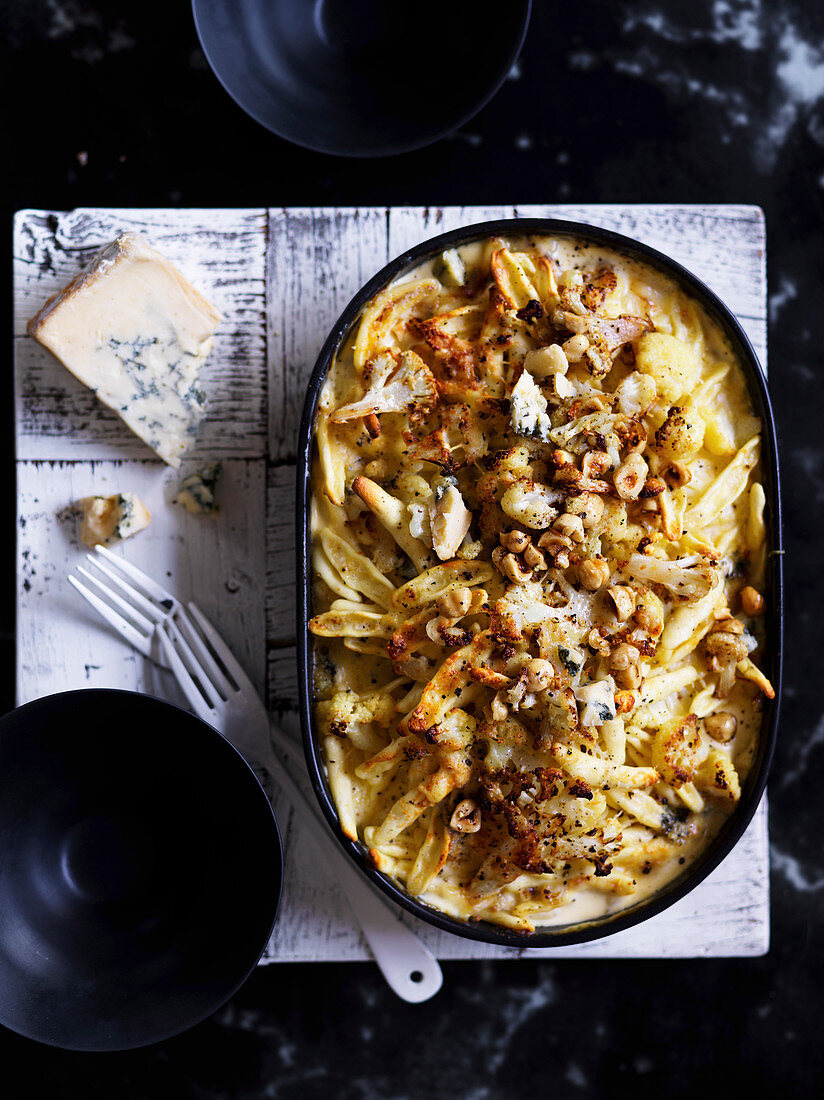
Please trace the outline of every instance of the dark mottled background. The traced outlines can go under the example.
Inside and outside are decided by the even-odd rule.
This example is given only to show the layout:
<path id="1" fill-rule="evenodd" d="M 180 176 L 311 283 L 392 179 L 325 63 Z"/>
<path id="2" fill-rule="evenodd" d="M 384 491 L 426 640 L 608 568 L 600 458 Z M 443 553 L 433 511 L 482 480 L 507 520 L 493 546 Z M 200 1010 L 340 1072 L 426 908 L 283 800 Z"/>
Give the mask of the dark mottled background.
<path id="1" fill-rule="evenodd" d="M 747 202 L 766 210 L 769 247 L 771 383 L 779 426 L 784 485 L 787 598 L 786 679 L 782 727 L 770 789 L 772 852 L 772 951 L 758 960 L 447 964 L 444 992 L 422 1008 L 398 1003 L 370 965 L 274 966 L 259 972 L 225 1009 L 184 1036 L 141 1052 L 95 1056 L 52 1051 L 0 1030 L 0 1088 L 6 1097 L 158 1098 L 335 1098 L 339 1100 L 493 1100 L 540 1095 L 564 1097 L 661 1093 L 674 1097 L 745 1090 L 751 1095 L 814 1095 L 823 1082 L 822 988 L 824 700 L 819 669 L 824 643 L 821 507 L 824 502 L 822 351 L 824 347 L 824 5 L 818 0 L 538 0 L 523 57 L 494 101 L 460 133 L 423 151 L 381 161 L 341 161 L 305 152 L 273 138 L 235 108 L 205 65 L 185 1 L 0 0 L 0 192 L 4 193 L 3 256 L 11 256 L 11 210 L 22 206 L 129 205 L 429 204 L 503 202 Z M 9 309 L 6 305 L 2 472 L 8 486 L 2 518 L 0 706 L 13 706 L 13 523 Z M 10 303 L 9 260 L 2 265 L 4 302 Z M 438 59 L 422 59 L 422 75 Z"/>

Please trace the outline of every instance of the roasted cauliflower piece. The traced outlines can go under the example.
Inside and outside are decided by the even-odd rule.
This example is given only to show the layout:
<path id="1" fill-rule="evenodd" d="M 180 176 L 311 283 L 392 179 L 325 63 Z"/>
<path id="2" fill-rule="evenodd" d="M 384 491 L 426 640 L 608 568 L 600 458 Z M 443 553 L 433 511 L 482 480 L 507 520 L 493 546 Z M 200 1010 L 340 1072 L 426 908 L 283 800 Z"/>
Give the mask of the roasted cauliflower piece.
<path id="1" fill-rule="evenodd" d="M 631 372 L 619 385 L 615 391 L 618 409 L 624 415 L 637 418 L 643 416 L 654 403 L 657 397 L 657 388 L 655 380 L 650 374 L 646 374 L 636 370 Z"/>
<path id="2" fill-rule="evenodd" d="M 420 357 L 413 351 L 396 352 L 392 351 L 379 355 L 368 364 L 371 368 L 367 391 L 360 400 L 337 409 L 330 417 L 331 422 L 340 423 L 366 416 L 389 412 L 399 413 L 425 410 L 434 406 L 439 399 L 435 378 Z"/>
<path id="3" fill-rule="evenodd" d="M 722 749 L 713 747 L 709 749 L 707 756 L 700 768 L 695 775 L 695 784 L 700 790 L 717 797 L 734 803 L 740 799 L 741 791 L 740 783 L 737 771 L 731 759 Z"/>
<path id="4" fill-rule="evenodd" d="M 634 554 L 628 560 L 627 571 L 634 579 L 649 583 L 657 583 L 663 585 L 674 595 L 689 600 L 697 599 L 707 595 L 712 587 L 719 582 L 718 570 L 698 555 L 671 561 L 641 554 Z"/>
<path id="5" fill-rule="evenodd" d="M 688 407 L 672 406 L 669 411 L 667 418 L 655 434 L 655 450 L 664 462 L 680 462 L 692 459 L 701 448 L 703 442 L 705 427 L 704 421 L 698 413 Z"/>
<path id="6" fill-rule="evenodd" d="M 559 503 L 563 498 L 561 493 L 549 486 L 535 482 L 529 479 L 520 479 L 507 489 L 501 499 L 501 508 L 511 519 L 534 530 L 543 530 L 549 527 L 558 514 Z"/>
<path id="7" fill-rule="evenodd" d="M 318 702 L 315 709 L 316 719 L 322 733 L 341 738 L 348 738 L 356 747 L 374 752 L 384 744 L 384 735 L 376 735 L 370 728 L 373 723 L 386 730 L 398 717 L 393 699 L 384 693 L 378 692 L 359 697 L 352 689 L 334 693 L 330 699 Z"/>
<path id="8" fill-rule="evenodd" d="M 692 781 L 696 771 L 707 755 L 707 747 L 702 740 L 698 728 L 698 721 L 694 713 L 681 718 L 674 718 L 664 723 L 656 732 L 652 742 L 651 753 L 651 761 L 653 766 L 660 774 L 663 781 L 676 788 Z"/>

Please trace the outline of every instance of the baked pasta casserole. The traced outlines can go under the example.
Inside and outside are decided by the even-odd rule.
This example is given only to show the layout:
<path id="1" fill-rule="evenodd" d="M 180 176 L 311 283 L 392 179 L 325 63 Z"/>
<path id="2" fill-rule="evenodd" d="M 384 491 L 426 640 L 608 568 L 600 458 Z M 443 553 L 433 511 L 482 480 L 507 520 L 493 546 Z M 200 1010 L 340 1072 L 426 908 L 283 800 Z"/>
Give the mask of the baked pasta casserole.
<path id="1" fill-rule="evenodd" d="M 342 831 L 365 846 L 375 866 L 425 903 L 457 918 L 487 921 L 518 930 L 597 919 L 638 901 L 684 871 L 734 809 L 758 743 L 762 700 L 774 691 L 759 666 L 765 562 L 765 495 L 759 480 L 759 433 L 741 369 L 718 327 L 696 301 L 653 267 L 579 241 L 531 237 L 487 240 L 444 253 L 376 295 L 341 345 L 323 389 L 316 418 L 312 508 L 315 725 Z"/>

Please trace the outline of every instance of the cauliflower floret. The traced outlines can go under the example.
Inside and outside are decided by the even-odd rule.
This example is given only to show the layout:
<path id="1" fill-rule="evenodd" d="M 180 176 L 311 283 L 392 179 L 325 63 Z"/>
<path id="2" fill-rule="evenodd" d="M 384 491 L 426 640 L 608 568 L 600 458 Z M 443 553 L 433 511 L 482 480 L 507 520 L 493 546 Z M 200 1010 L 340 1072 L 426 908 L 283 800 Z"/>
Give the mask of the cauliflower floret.
<path id="1" fill-rule="evenodd" d="M 657 390 L 654 378 L 639 371 L 632 371 L 619 385 L 615 391 L 619 411 L 624 415 L 638 418 L 644 415 L 657 398 Z"/>
<path id="2" fill-rule="evenodd" d="M 585 330 L 589 336 L 590 344 L 582 354 L 589 373 L 596 378 L 602 378 L 607 375 L 618 352 L 624 345 L 637 339 L 651 327 L 650 322 L 644 318 L 625 315 L 614 318 L 608 318 L 593 316 L 586 318 Z"/>
<path id="3" fill-rule="evenodd" d="M 736 769 L 731 760 L 724 751 L 718 748 L 710 748 L 705 760 L 695 775 L 695 784 L 703 791 L 732 802 L 737 802 L 741 795 L 740 781 Z"/>
<path id="4" fill-rule="evenodd" d="M 719 576 L 717 570 L 698 555 L 670 561 L 639 554 L 632 554 L 627 564 L 627 572 L 635 579 L 648 583 L 659 583 L 669 589 L 674 595 L 692 600 L 706 596 L 716 584 Z"/>
<path id="5" fill-rule="evenodd" d="M 700 415 L 691 409 L 677 406 L 673 406 L 669 411 L 667 418 L 655 434 L 655 448 L 662 460 L 666 462 L 688 460 L 695 456 L 700 449 L 704 440 L 705 424 Z"/>
<path id="6" fill-rule="evenodd" d="M 431 408 L 437 403 L 438 393 L 435 378 L 420 357 L 411 350 L 400 353 L 392 352 L 379 355 L 371 363 L 372 368 L 367 391 L 361 400 L 338 409 L 329 417 L 332 422 L 339 423 L 378 413 L 410 411 L 415 408 Z"/>
<path id="7" fill-rule="evenodd" d="M 640 586 L 635 589 L 636 604 L 633 617 L 638 626 L 653 638 L 657 637 L 661 634 L 664 624 L 664 606 L 661 600 L 648 588 Z"/>
<path id="8" fill-rule="evenodd" d="M 673 402 L 692 389 L 698 380 L 699 364 L 694 351 L 690 346 L 673 336 L 656 332 L 644 334 L 639 341 L 636 351 L 636 365 L 638 370 L 654 379 L 659 395 L 669 402 Z"/>
<path id="9" fill-rule="evenodd" d="M 705 758 L 708 751 L 698 732 L 697 718 L 693 713 L 685 717 L 671 719 L 663 724 L 656 732 L 651 745 L 651 763 L 666 783 L 677 788 L 692 781 L 696 770 Z"/>
<path id="10" fill-rule="evenodd" d="M 534 530 L 545 530 L 558 515 L 558 504 L 564 498 L 560 491 L 528 479 L 521 479 L 507 489 L 501 500 L 501 508 L 511 519 Z"/>
<path id="11" fill-rule="evenodd" d="M 551 426 L 547 408 L 547 401 L 528 370 L 524 371 L 511 392 L 511 420 L 512 430 L 520 436 L 548 441 Z"/>
<path id="12" fill-rule="evenodd" d="M 334 693 L 331 699 L 318 702 L 316 709 L 316 717 L 321 733 L 341 737 L 347 737 L 358 747 L 371 750 L 373 746 L 365 727 L 374 722 L 387 729 L 397 718 L 394 699 L 384 693 L 375 693 L 360 697 L 352 690 Z"/>
<path id="13" fill-rule="evenodd" d="M 628 315 L 622 315 L 616 318 L 595 316 L 587 318 L 587 331 L 594 340 L 599 349 L 605 350 L 612 358 L 620 348 L 647 332 L 650 327 L 650 322 L 645 318 Z"/>
<path id="14" fill-rule="evenodd" d="M 476 492 L 479 501 L 487 503 L 497 500 L 497 493 L 501 486 L 509 486 L 521 479 L 530 477 L 532 469 L 529 451 L 523 447 L 517 447 L 498 452 L 489 456 L 484 464 L 486 470 L 477 481 Z"/>

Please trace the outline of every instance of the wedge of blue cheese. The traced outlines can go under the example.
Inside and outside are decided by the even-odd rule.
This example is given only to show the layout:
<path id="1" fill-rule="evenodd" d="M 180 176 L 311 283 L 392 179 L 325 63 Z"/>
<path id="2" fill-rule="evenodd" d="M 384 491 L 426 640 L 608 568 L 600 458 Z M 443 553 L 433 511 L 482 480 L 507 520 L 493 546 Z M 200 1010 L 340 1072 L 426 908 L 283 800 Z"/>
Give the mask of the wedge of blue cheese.
<path id="1" fill-rule="evenodd" d="M 163 255 L 136 234 L 125 234 L 99 252 L 87 269 L 44 305 L 28 325 L 28 333 L 48 349 L 128 425 L 165 462 L 176 467 L 193 442 L 207 406 L 199 381 L 200 369 L 210 349 L 220 314 Z"/>
<path id="2" fill-rule="evenodd" d="M 80 539 L 85 545 L 91 548 L 99 544 L 108 544 L 134 535 L 149 526 L 151 515 L 142 500 L 131 491 L 107 496 L 92 496 L 80 499 L 76 505 L 82 516 L 79 533 Z"/>

